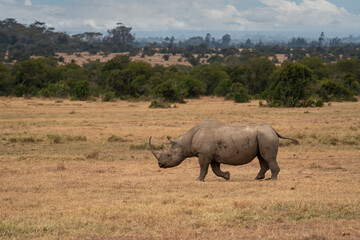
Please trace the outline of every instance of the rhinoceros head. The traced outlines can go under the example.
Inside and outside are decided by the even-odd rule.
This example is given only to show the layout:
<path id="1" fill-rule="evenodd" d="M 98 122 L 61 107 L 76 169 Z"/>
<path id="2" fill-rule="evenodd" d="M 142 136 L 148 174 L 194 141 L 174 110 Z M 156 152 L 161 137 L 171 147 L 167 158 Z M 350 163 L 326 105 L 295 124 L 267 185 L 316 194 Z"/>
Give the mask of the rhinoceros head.
<path id="1" fill-rule="evenodd" d="M 171 149 L 159 155 L 161 156 L 157 156 L 157 155 L 152 147 L 151 142 L 151 136 L 149 139 L 149 146 L 151 151 L 155 157 L 158 161 L 158 164 L 160 168 L 167 168 L 174 167 L 180 164 L 185 158 L 183 155 L 182 151 L 182 147 L 180 143 L 178 141 L 174 140 L 169 137 L 168 138 L 171 144 Z"/>

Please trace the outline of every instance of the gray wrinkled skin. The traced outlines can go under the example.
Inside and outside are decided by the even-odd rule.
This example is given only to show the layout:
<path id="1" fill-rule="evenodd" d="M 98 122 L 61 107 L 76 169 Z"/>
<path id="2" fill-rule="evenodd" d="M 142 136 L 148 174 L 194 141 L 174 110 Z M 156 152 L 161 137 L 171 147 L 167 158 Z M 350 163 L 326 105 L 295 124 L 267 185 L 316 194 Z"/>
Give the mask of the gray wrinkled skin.
<path id="1" fill-rule="evenodd" d="M 171 144 L 170 150 L 157 156 L 151 145 L 151 136 L 149 140 L 150 149 L 158 161 L 159 167 L 164 168 L 175 167 L 188 157 L 198 157 L 200 166 L 200 176 L 196 179 L 203 182 L 207 173 L 210 164 L 214 173 L 218 176 L 228 180 L 230 179 L 230 173 L 221 171 L 220 164 L 237 165 L 241 165 L 249 163 L 256 157 L 259 159 L 260 169 L 256 179 L 264 179 L 267 170 L 271 169 L 271 180 L 276 180 L 280 169 L 276 160 L 279 143 L 279 138 L 289 139 L 298 144 L 297 140 L 281 136 L 269 125 L 265 123 L 256 123 L 237 126 L 226 124 L 213 120 L 207 120 L 198 124 L 176 140 L 168 138 Z"/>

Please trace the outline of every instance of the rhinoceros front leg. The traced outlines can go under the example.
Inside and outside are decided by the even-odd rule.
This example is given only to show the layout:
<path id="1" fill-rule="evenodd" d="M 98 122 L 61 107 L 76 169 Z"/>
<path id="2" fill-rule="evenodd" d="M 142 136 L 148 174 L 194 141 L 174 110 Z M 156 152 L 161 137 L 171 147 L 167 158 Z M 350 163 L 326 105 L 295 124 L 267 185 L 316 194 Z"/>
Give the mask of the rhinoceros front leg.
<path id="1" fill-rule="evenodd" d="M 198 159 L 199 159 L 200 170 L 200 174 L 198 178 L 196 179 L 199 181 L 204 181 L 205 178 L 208 172 L 208 168 L 210 163 L 210 158 L 204 155 L 199 155 Z"/>
<path id="2" fill-rule="evenodd" d="M 221 171 L 220 167 L 220 163 L 216 162 L 217 161 L 212 161 L 211 164 L 212 169 L 215 174 L 216 175 L 225 179 L 228 180 L 230 179 L 230 173 L 228 171 L 226 172 Z"/>

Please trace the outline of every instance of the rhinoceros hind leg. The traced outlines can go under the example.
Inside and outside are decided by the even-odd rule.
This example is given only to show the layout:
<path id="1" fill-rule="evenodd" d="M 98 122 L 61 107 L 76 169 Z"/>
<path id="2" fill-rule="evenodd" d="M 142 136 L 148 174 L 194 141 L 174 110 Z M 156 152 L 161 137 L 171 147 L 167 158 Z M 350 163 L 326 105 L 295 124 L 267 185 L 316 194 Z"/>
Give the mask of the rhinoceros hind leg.
<path id="1" fill-rule="evenodd" d="M 258 157 L 261 169 L 260 170 L 258 174 L 255 179 L 258 180 L 264 179 L 265 177 L 265 173 L 269 170 L 269 166 L 267 162 L 263 159 L 261 155 L 259 153 Z"/>
<path id="2" fill-rule="evenodd" d="M 277 160 L 272 160 L 274 161 L 270 161 L 268 162 L 271 172 L 271 176 L 270 180 L 277 180 L 277 176 L 280 171 L 280 169 L 276 161 Z"/>
<path id="3" fill-rule="evenodd" d="M 226 180 L 230 180 L 230 172 L 225 172 L 221 171 L 220 167 L 220 163 L 216 162 L 217 161 L 212 161 L 211 164 L 212 169 L 215 174 L 216 175 L 225 179 Z"/>
<path id="4" fill-rule="evenodd" d="M 259 154 L 263 160 L 267 163 L 271 171 L 271 180 L 276 180 L 280 169 L 278 165 L 276 160 L 277 156 L 279 142 L 278 138 L 274 132 L 259 132 L 258 135 L 259 150 Z M 262 177 L 261 174 L 260 177 Z"/>

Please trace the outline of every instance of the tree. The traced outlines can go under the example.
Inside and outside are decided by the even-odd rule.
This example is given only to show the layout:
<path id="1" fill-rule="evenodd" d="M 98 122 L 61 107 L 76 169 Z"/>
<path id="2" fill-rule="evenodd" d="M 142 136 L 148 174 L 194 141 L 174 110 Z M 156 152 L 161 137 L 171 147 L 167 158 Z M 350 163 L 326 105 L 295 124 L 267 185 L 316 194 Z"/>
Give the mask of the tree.
<path id="1" fill-rule="evenodd" d="M 164 81 L 155 88 L 154 91 L 156 96 L 170 102 L 183 102 L 183 100 L 179 93 L 179 92 L 173 80 L 169 79 Z"/>
<path id="2" fill-rule="evenodd" d="M 342 85 L 333 81 L 327 80 L 322 85 L 318 92 L 319 96 L 325 101 L 357 101 L 357 100 L 351 92 Z"/>
<path id="3" fill-rule="evenodd" d="M 225 78 L 221 80 L 217 86 L 214 91 L 214 94 L 218 96 L 226 96 L 229 92 L 230 88 L 232 84 L 232 82 L 230 78 Z"/>
<path id="4" fill-rule="evenodd" d="M 58 82 L 54 84 L 50 84 L 46 89 L 48 92 L 48 96 L 43 96 L 46 97 L 50 97 L 65 98 L 69 96 L 70 94 L 70 87 L 64 83 L 62 82 Z"/>
<path id="5" fill-rule="evenodd" d="M 212 44 L 211 43 L 212 38 L 210 33 L 207 33 L 205 39 L 204 43 L 208 46 L 206 47 L 211 47 Z"/>
<path id="6" fill-rule="evenodd" d="M 131 62 L 130 57 L 129 55 L 128 55 L 121 54 L 117 55 L 113 58 L 107 61 L 103 66 L 102 71 L 107 71 L 116 70 L 121 70 L 125 69 L 130 62 Z"/>
<path id="7" fill-rule="evenodd" d="M 109 89 L 114 92 L 117 97 L 125 96 L 126 95 L 130 95 L 130 83 L 127 78 L 127 74 L 128 75 L 126 70 L 120 70 L 116 69 L 111 71 L 110 72 L 106 81 L 107 82 L 106 86 L 101 87 L 104 89 Z"/>
<path id="8" fill-rule="evenodd" d="M 307 100 L 311 97 L 312 93 L 310 90 L 312 82 L 313 83 L 311 70 L 307 67 L 301 64 L 289 62 L 289 63 L 284 64 L 281 68 L 274 72 L 272 76 L 271 75 L 272 82 L 270 86 L 267 90 L 267 95 L 266 99 L 270 106 L 299 107 L 305 105 Z"/>
<path id="9" fill-rule="evenodd" d="M 221 42 L 223 47 L 226 47 L 230 45 L 231 41 L 231 36 L 229 34 L 225 34 L 222 38 Z"/>
<path id="10" fill-rule="evenodd" d="M 182 93 L 183 97 L 186 98 L 197 98 L 206 92 L 205 91 L 206 87 L 204 83 L 190 76 L 185 75 L 181 80 L 178 86 L 179 92 Z"/>
<path id="11" fill-rule="evenodd" d="M 81 100 L 86 100 L 89 96 L 89 83 L 86 81 L 79 81 L 78 83 L 77 81 L 73 90 L 76 97 L 77 98 Z"/>
<path id="12" fill-rule="evenodd" d="M 24 86 L 29 90 L 33 87 L 40 89 L 45 87 L 54 80 L 50 76 L 50 69 L 56 68 L 57 64 L 56 60 L 50 59 L 40 58 L 38 59 L 33 59 L 20 62 L 15 64 L 12 70 L 12 74 L 15 80 L 16 85 L 20 84 Z"/>
<path id="13" fill-rule="evenodd" d="M 254 45 L 250 39 L 247 39 L 246 42 L 241 44 L 241 47 L 247 49 L 255 47 L 254 46 Z"/>
<path id="14" fill-rule="evenodd" d="M 242 103 L 249 102 L 251 98 L 247 91 L 241 83 L 233 83 L 230 88 L 229 91 L 230 92 L 226 95 L 226 99 L 230 99 L 233 100 L 238 103 Z"/>
<path id="15" fill-rule="evenodd" d="M 215 94 L 215 90 L 219 83 L 223 80 L 230 79 L 229 75 L 218 66 L 216 65 L 212 65 L 208 66 L 202 66 L 195 68 L 191 71 L 191 75 L 195 78 L 198 79 L 203 82 L 206 86 L 205 96 L 206 95 L 211 95 Z"/>
<path id="16" fill-rule="evenodd" d="M 196 66 L 199 65 L 200 62 L 198 61 L 200 61 L 199 58 L 195 58 L 193 55 L 193 54 L 187 52 L 183 54 L 183 57 L 187 59 L 185 60 L 188 61 L 192 66 Z"/>
<path id="17" fill-rule="evenodd" d="M 10 74 L 11 72 L 10 68 L 0 62 L 0 96 L 6 96 L 11 94 L 13 86 L 13 79 Z"/>
<path id="18" fill-rule="evenodd" d="M 353 58 L 341 60 L 337 62 L 336 67 L 336 71 L 337 71 L 341 74 L 343 74 L 352 73 L 355 80 L 360 81 L 360 59 L 356 57 L 353 57 Z"/>
<path id="19" fill-rule="evenodd" d="M 128 50 L 129 48 L 129 44 L 133 42 L 135 38 L 131 33 L 132 28 L 131 27 L 127 27 L 121 23 L 117 23 L 117 27 L 108 31 L 109 36 L 107 37 L 107 41 L 111 43 L 117 49 L 121 51 Z"/>
<path id="20" fill-rule="evenodd" d="M 270 85 L 271 80 L 270 79 L 271 74 L 275 71 L 276 68 L 274 63 L 267 58 L 259 57 L 253 57 L 246 61 L 245 66 L 239 66 L 234 69 L 231 74 L 231 78 L 233 79 L 233 82 L 241 82 L 248 90 L 251 95 L 260 94 Z"/>
<path id="21" fill-rule="evenodd" d="M 318 57 L 310 57 L 306 56 L 304 57 L 297 62 L 300 63 L 310 68 L 312 71 L 315 77 L 320 80 L 324 79 L 329 77 L 329 73 L 327 68 L 324 64 L 322 59 Z"/>
<path id="22" fill-rule="evenodd" d="M 239 54 L 239 49 L 234 47 L 223 47 L 222 49 L 221 47 L 220 53 L 225 56 L 231 56 Z"/>

